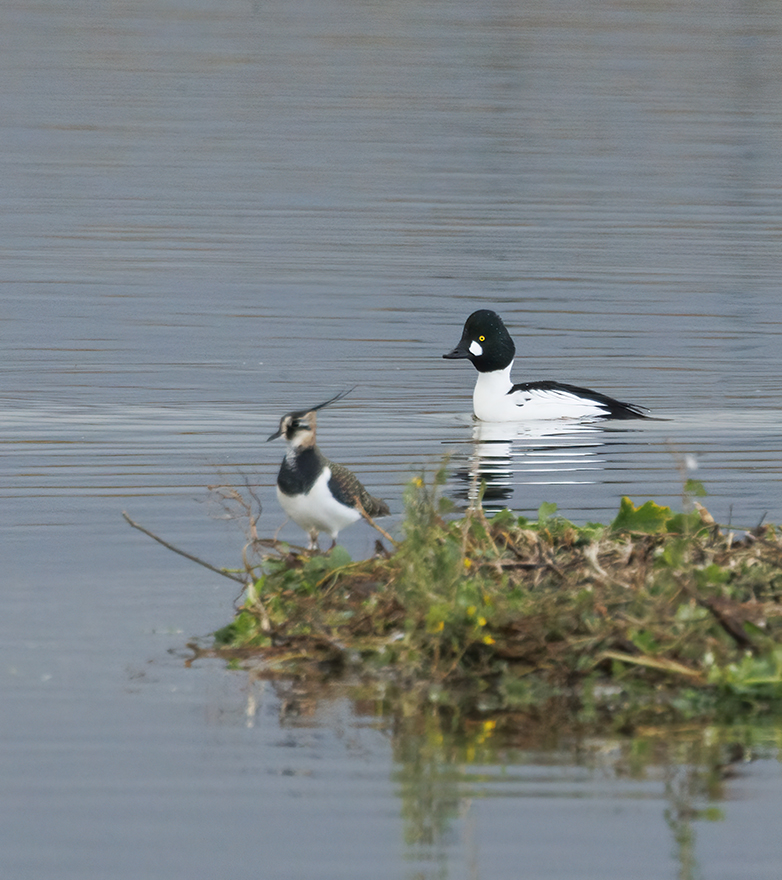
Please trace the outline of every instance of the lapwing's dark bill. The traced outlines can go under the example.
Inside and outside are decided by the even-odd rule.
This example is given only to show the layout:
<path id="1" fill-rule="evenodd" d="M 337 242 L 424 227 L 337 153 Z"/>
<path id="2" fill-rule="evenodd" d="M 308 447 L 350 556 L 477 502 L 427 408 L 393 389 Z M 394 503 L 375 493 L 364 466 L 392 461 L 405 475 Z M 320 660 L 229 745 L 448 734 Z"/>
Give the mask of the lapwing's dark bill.
<path id="1" fill-rule="evenodd" d="M 496 422 L 559 419 L 597 420 L 602 419 L 638 419 L 649 418 L 643 407 L 619 401 L 601 393 L 577 386 L 551 381 L 543 381 L 515 384 L 510 379 L 515 353 L 515 345 L 499 315 L 493 311 L 481 309 L 472 313 L 466 321 L 461 339 L 455 348 L 442 356 L 447 359 L 469 359 L 479 373 L 473 393 L 473 411 L 478 420 Z"/>
<path id="2" fill-rule="evenodd" d="M 353 473 L 343 466 L 330 461 L 322 454 L 316 444 L 316 412 L 344 397 L 348 392 L 343 392 L 325 402 L 309 409 L 288 413 L 281 419 L 279 428 L 268 440 L 284 436 L 287 443 L 287 450 L 279 471 L 277 481 L 277 496 L 287 516 L 299 525 L 309 536 L 309 549 L 318 549 L 318 533 L 324 532 L 331 536 L 333 547 L 341 530 L 361 518 L 360 508 L 373 518 L 389 515 L 390 511 L 385 502 L 370 495 Z"/>

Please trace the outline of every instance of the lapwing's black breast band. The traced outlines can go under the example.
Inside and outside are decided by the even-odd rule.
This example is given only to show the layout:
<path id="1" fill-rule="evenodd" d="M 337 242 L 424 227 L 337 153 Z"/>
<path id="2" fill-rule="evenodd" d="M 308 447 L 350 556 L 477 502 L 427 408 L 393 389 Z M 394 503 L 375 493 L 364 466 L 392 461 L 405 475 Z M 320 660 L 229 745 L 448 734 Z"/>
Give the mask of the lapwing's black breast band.
<path id="1" fill-rule="evenodd" d="M 323 467 L 324 460 L 316 448 L 309 448 L 298 451 L 293 466 L 286 457 L 283 461 L 278 476 L 277 484 L 280 490 L 286 495 L 290 496 L 308 493 L 316 481 Z"/>

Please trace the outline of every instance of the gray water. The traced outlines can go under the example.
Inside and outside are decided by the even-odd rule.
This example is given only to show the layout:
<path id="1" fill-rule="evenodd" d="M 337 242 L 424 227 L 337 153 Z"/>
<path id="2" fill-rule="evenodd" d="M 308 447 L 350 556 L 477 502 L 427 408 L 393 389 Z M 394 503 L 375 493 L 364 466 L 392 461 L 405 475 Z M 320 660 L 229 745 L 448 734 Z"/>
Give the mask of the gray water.
<path id="1" fill-rule="evenodd" d="M 782 96 L 782 11 L 774 2 L 525 3 L 172 0 L 109 3 L 9 0 L 0 10 L 0 377 L 0 512 L 1 866 L 8 877 L 585 877 L 778 877 L 782 849 L 777 827 L 782 797 L 777 731 L 765 732 L 721 787 L 690 792 L 695 818 L 677 823 L 677 779 L 700 760 L 673 743 L 645 768 L 626 769 L 622 742 L 499 744 L 489 752 L 441 748 L 439 732 L 395 730 L 376 707 L 338 694 L 302 697 L 207 660 L 188 665 L 185 644 L 230 620 L 235 585 L 184 561 L 127 527 L 120 511 L 218 565 L 238 566 L 244 536 L 209 500 L 208 485 L 252 483 L 264 505 L 259 530 L 271 536 L 283 522 L 273 489 L 282 446 L 263 443 L 283 413 L 357 387 L 319 419 L 319 443 L 392 506 L 389 529 L 398 528 L 404 483 L 449 456 L 447 494 L 463 502 L 475 464 L 492 475 L 489 503 L 532 515 L 545 500 L 576 521 L 611 519 L 622 496 L 681 506 L 684 479 L 701 479 L 714 518 L 739 528 L 782 519 L 779 449 Z M 500 311 L 518 344 L 514 378 L 566 380 L 649 407 L 660 420 L 475 439 L 469 413 L 474 373 L 469 363 L 444 361 L 469 313 L 480 306 Z M 340 536 L 353 555 L 369 554 L 376 536 L 362 523 Z"/>

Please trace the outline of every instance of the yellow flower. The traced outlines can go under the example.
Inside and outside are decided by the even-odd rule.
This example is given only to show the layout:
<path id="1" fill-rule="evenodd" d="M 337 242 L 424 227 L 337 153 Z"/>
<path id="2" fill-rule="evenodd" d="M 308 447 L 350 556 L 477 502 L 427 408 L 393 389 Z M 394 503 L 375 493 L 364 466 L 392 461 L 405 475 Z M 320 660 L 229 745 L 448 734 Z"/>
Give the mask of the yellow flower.
<path id="1" fill-rule="evenodd" d="M 482 640 L 484 644 L 489 645 L 495 644 L 495 640 L 490 636 L 489 635 L 485 635 Z"/>
<path id="2" fill-rule="evenodd" d="M 486 625 L 487 621 L 485 617 L 481 616 L 477 618 L 477 621 L 478 625 L 482 627 Z"/>
<path id="3" fill-rule="evenodd" d="M 468 569 L 472 567 L 473 563 L 471 559 L 467 558 L 465 558 L 463 563 L 465 568 Z"/>
<path id="4" fill-rule="evenodd" d="M 475 615 L 477 611 L 477 607 L 473 605 L 466 607 L 466 614 L 470 617 L 474 616 Z"/>
<path id="5" fill-rule="evenodd" d="M 412 485 L 417 488 L 419 488 L 423 487 L 423 480 L 419 477 L 415 477 L 412 481 Z"/>

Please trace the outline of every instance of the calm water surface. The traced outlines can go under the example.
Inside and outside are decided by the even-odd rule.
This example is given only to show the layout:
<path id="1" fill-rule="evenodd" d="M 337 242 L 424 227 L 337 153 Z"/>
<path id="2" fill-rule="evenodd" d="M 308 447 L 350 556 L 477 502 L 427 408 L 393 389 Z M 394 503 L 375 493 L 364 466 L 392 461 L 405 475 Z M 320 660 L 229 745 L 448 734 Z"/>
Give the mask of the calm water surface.
<path id="1" fill-rule="evenodd" d="M 272 491 L 282 446 L 263 443 L 283 413 L 358 387 L 318 422 L 321 446 L 390 503 L 397 528 L 405 480 L 449 457 L 448 495 L 464 502 L 475 467 L 489 477 L 489 503 L 532 514 L 546 500 L 577 521 L 611 519 L 622 495 L 680 505 L 684 479 L 701 479 L 714 517 L 739 527 L 782 518 L 780 485 L 782 208 L 782 10 L 772 2 L 613 3 L 409 2 L 174 0 L 111 3 L 9 0 L 0 12 L 0 332 L 0 464 L 2 768 L 1 866 L 8 877 L 294 877 L 777 878 L 782 857 L 779 731 L 757 732 L 757 747 L 730 755 L 730 733 L 657 741 L 581 743 L 473 731 L 453 741 L 429 719 L 408 727 L 346 694 L 304 695 L 204 661 L 186 668 L 184 643 L 228 622 L 234 586 L 174 556 L 124 525 L 122 510 L 181 546 L 222 565 L 238 565 L 243 535 L 209 500 L 208 485 L 250 480 L 263 502 L 261 530 L 271 535 L 283 521 Z M 473 368 L 442 359 L 477 306 L 502 313 L 517 343 L 516 380 L 558 378 L 648 406 L 660 421 L 476 433 L 470 414 Z M 375 536 L 361 523 L 343 534 L 352 554 L 370 553 Z M 733 761 L 725 779 L 714 768 Z"/>

